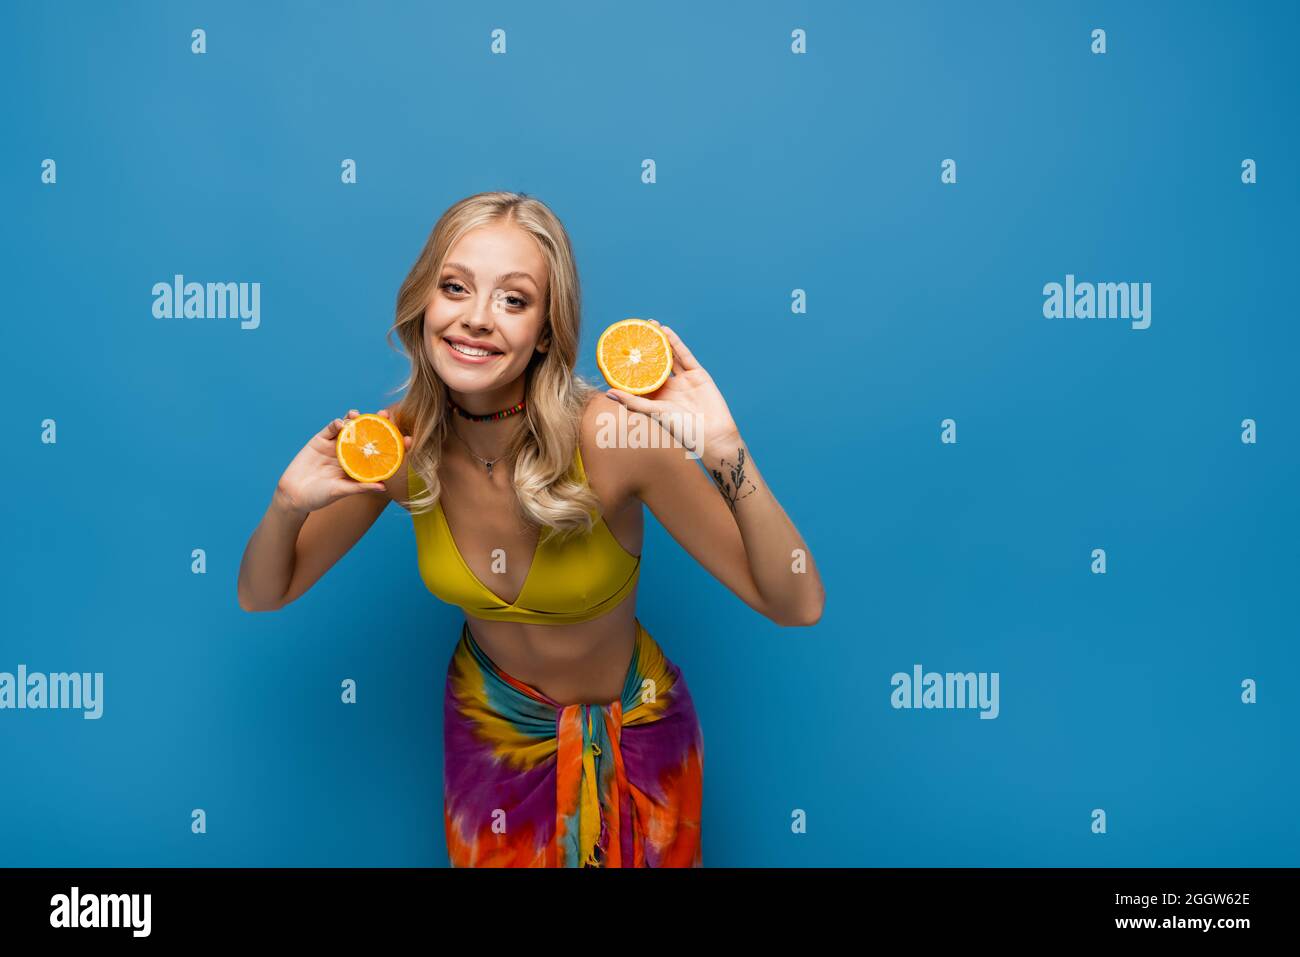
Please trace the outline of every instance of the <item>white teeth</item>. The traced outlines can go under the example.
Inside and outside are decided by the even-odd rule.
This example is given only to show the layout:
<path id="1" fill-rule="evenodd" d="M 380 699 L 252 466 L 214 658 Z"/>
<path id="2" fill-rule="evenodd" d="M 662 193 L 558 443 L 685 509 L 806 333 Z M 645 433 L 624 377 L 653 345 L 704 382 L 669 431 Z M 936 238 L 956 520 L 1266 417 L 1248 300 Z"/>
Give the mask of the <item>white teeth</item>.
<path id="1" fill-rule="evenodd" d="M 449 345 L 455 350 L 464 354 L 477 357 L 488 356 L 498 354 L 492 351 L 465 345 L 448 340 Z"/>

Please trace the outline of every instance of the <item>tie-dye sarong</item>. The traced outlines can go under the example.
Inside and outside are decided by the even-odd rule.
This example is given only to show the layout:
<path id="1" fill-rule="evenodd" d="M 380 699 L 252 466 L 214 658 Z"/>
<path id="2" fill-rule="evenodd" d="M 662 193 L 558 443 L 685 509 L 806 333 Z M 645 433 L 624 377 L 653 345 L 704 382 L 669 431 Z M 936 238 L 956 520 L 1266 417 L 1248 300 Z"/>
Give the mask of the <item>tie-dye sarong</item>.
<path id="1" fill-rule="evenodd" d="M 604 705 L 562 705 L 498 668 L 474 641 L 466 622 L 448 670 L 445 703 L 444 818 L 451 866 L 622 867 L 701 866 L 703 734 L 686 684 L 680 672 L 637 619 L 635 647 L 620 700 Z"/>

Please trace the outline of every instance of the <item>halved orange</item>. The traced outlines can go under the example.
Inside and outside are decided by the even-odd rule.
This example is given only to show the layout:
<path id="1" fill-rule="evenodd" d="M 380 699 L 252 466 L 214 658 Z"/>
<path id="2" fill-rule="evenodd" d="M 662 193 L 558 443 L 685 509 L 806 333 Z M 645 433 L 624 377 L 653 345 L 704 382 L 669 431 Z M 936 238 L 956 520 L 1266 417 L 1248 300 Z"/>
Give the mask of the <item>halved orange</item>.
<path id="1" fill-rule="evenodd" d="M 672 370 L 672 350 L 667 338 L 658 326 L 646 320 L 635 318 L 628 318 L 614 323 L 603 331 L 596 345 L 597 364 L 606 381 L 611 387 L 633 395 L 641 395 L 653 392 L 662 386 Z"/>
<path id="2" fill-rule="evenodd" d="M 398 429 L 388 418 L 374 414 L 363 414 L 353 419 L 347 419 L 336 440 L 336 454 L 343 471 L 358 482 L 381 482 L 393 476 L 404 462 L 405 445 L 404 440 Z"/>

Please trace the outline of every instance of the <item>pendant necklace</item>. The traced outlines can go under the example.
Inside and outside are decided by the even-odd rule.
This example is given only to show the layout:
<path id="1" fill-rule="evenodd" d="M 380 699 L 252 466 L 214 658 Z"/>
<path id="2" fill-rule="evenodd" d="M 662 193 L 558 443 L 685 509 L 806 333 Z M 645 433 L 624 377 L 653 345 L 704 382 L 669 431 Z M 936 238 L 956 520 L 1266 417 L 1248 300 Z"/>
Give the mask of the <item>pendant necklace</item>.
<path id="1" fill-rule="evenodd" d="M 469 413 L 448 397 L 449 404 L 454 411 L 462 417 L 470 421 L 481 422 L 492 421 L 515 415 L 523 411 L 526 406 L 526 399 L 508 408 L 493 413 L 481 414 Z M 495 459 L 489 460 L 477 455 L 465 439 L 449 425 L 449 429 L 462 443 L 473 457 L 486 467 L 488 479 L 492 476 L 493 466 L 506 455 L 499 456 Z"/>
<path id="2" fill-rule="evenodd" d="M 473 457 L 486 467 L 488 479 L 492 476 L 493 466 L 502 459 L 505 455 L 499 456 L 495 459 L 488 460 L 478 456 L 468 444 L 463 437 L 459 435 L 454 428 L 449 429 L 462 443 Z"/>

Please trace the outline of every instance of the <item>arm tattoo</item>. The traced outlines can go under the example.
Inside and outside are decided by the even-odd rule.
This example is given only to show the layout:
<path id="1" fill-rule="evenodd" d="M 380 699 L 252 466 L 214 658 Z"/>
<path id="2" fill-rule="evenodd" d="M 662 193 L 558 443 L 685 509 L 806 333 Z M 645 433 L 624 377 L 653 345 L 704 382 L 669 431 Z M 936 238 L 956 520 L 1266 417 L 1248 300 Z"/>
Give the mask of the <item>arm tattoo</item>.
<path id="1" fill-rule="evenodd" d="M 745 461 L 745 446 L 739 446 L 737 454 L 737 465 L 729 466 L 726 459 L 721 459 L 719 464 L 728 467 L 730 481 L 725 477 L 720 469 L 710 469 L 710 474 L 734 516 L 737 502 L 757 490 L 753 482 L 748 479 L 744 473 Z M 742 488 L 747 483 L 749 489 L 742 492 Z"/>

